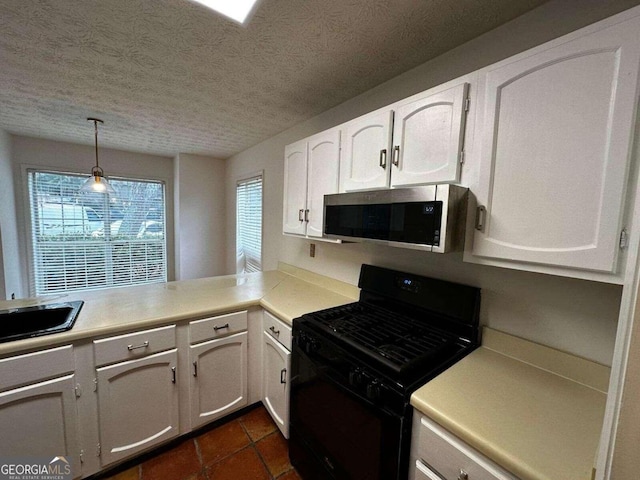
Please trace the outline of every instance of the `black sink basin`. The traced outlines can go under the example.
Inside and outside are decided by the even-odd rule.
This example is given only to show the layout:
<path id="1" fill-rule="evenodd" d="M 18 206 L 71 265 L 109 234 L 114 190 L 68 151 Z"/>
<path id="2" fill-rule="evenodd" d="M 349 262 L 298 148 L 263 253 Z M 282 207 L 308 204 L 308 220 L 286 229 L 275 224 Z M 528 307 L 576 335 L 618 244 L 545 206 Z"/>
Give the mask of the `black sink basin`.
<path id="1" fill-rule="evenodd" d="M 71 329 L 83 305 L 84 301 L 73 301 L 69 302 L 48 304 L 37 306 L 18 308 L 0 311 L 0 342 L 5 342 L 61 332 Z"/>

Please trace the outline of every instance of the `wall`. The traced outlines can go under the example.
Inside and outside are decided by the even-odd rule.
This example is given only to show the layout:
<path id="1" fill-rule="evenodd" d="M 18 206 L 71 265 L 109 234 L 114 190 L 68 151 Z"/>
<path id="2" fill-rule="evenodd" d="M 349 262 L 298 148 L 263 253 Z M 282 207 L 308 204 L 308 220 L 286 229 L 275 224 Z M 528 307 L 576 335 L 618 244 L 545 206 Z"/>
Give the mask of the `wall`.
<path id="1" fill-rule="evenodd" d="M 95 163 L 95 147 L 20 136 L 12 136 L 12 151 L 16 192 L 16 207 L 20 249 L 20 268 L 23 273 L 23 290 L 25 296 L 29 294 L 28 288 L 27 235 L 28 202 L 26 188 L 26 168 L 30 167 L 50 169 L 56 171 L 88 174 Z M 104 148 L 100 148 L 100 166 L 104 168 L 106 175 L 134 178 L 144 178 L 162 180 L 166 182 L 166 202 L 167 216 L 166 220 L 167 242 L 168 279 L 174 278 L 173 191 L 173 159 L 164 157 Z"/>
<path id="2" fill-rule="evenodd" d="M 493 63 L 638 4 L 638 0 L 554 0 L 488 33 L 332 109 L 290 129 L 231 158 L 227 167 L 227 246 L 235 243 L 235 203 L 232 188 L 236 178 L 246 172 L 265 169 L 264 230 L 264 269 L 276 268 L 278 260 L 355 284 L 361 263 L 370 263 L 479 286 L 483 289 L 481 320 L 485 325 L 610 365 L 614 346 L 618 313 L 622 288 L 617 286 L 463 263 L 460 253 L 442 256 L 378 246 L 359 244 L 337 245 L 317 243 L 316 258 L 308 257 L 309 241 L 282 235 L 283 154 L 285 145 L 406 97 Z M 235 266 L 232 249 L 227 252 L 227 273 L 233 273 Z"/>
<path id="3" fill-rule="evenodd" d="M 175 192 L 175 238 L 176 280 L 181 280 L 219 275 L 225 274 L 225 246 L 226 238 L 224 234 L 225 196 L 225 164 L 224 160 L 180 153 L 174 162 Z"/>
<path id="4" fill-rule="evenodd" d="M 12 149 L 11 136 L 6 132 L 0 130 L 0 259 L 0 299 L 10 299 L 13 293 L 18 297 L 22 296 L 22 274 L 20 269 L 19 254 L 18 229 L 15 206 L 15 191 L 13 183 L 13 166 L 11 161 Z"/>

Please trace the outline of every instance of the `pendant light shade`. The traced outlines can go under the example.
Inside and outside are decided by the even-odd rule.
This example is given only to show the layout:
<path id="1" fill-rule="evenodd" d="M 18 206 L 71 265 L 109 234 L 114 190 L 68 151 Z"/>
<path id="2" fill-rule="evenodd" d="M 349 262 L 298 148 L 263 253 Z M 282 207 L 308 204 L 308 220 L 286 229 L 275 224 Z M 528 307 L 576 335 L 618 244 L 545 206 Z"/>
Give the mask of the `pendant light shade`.
<path id="1" fill-rule="evenodd" d="M 94 118 L 88 118 L 87 120 L 94 123 L 95 139 L 95 150 L 96 164 L 91 171 L 91 177 L 86 180 L 80 188 L 80 192 L 91 193 L 98 193 L 115 194 L 115 191 L 105 178 L 103 169 L 99 166 L 98 155 L 98 123 L 103 123 L 102 120 Z"/>

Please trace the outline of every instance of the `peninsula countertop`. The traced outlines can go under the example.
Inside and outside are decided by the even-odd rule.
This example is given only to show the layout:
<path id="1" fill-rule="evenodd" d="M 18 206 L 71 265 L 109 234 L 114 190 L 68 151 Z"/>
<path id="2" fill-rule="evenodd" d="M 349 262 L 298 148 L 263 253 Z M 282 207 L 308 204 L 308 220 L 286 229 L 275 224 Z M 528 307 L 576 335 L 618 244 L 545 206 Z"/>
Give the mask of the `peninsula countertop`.
<path id="1" fill-rule="evenodd" d="M 46 348 L 64 343 L 113 334 L 185 320 L 199 318 L 254 307 L 261 306 L 291 325 L 293 319 L 305 313 L 355 301 L 358 293 L 357 287 L 280 263 L 278 270 L 238 275 L 232 275 L 162 283 L 131 287 L 122 287 L 105 290 L 73 293 L 26 299 L 0 301 L 0 310 L 28 306 L 77 300 L 83 300 L 84 304 L 72 329 L 65 332 L 4 343 L 0 344 L 0 356 L 33 349 Z"/>

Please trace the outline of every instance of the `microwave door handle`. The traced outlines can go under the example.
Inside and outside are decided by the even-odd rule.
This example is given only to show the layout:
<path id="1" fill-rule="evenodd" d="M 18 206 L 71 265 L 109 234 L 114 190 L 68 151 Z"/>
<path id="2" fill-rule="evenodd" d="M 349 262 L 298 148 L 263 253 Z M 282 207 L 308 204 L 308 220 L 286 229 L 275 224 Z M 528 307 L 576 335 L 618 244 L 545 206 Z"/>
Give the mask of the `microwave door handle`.
<path id="1" fill-rule="evenodd" d="M 386 169 L 387 163 L 387 151 L 386 149 L 382 149 L 381 151 L 380 149 L 379 165 L 381 168 Z"/>

